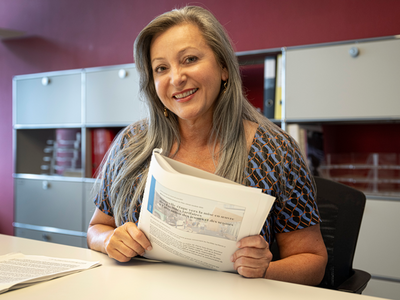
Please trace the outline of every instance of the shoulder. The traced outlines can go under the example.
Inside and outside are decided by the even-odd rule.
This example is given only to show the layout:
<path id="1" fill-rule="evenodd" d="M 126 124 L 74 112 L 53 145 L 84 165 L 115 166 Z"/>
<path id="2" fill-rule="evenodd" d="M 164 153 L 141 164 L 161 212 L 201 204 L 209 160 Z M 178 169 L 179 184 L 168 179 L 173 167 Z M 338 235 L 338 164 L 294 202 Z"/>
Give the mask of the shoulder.
<path id="1" fill-rule="evenodd" d="M 298 174 L 303 173 L 309 173 L 307 163 L 296 141 L 286 132 L 277 126 L 270 127 L 260 126 L 258 127 L 252 146 L 253 157 L 257 157 L 262 163 L 263 167 L 269 170 L 272 168 L 277 171 L 284 172 L 285 176 L 292 177 L 294 172 Z"/>
<path id="2" fill-rule="evenodd" d="M 139 121 L 131 124 L 121 130 L 114 142 L 114 148 L 123 149 L 127 147 L 133 143 L 138 142 L 146 135 L 148 124 L 147 120 L 141 120 Z"/>
<path id="3" fill-rule="evenodd" d="M 252 145 L 253 151 L 260 151 L 265 153 L 274 154 L 272 153 L 281 154 L 294 151 L 299 153 L 297 154 L 300 155 L 300 151 L 294 139 L 287 133 L 276 125 L 271 124 L 271 126 L 259 125 L 256 131 L 253 141 Z"/>
<path id="4" fill-rule="evenodd" d="M 276 174 L 281 178 L 290 170 L 292 169 L 293 164 L 299 164 L 306 166 L 306 164 L 299 148 L 293 138 L 280 128 L 278 126 L 271 124 L 271 126 L 259 125 L 256 131 L 249 154 L 248 161 L 252 168 L 261 169 L 267 173 L 272 172 Z"/>
<path id="5" fill-rule="evenodd" d="M 132 148 L 134 148 L 143 141 L 146 135 L 147 129 L 147 122 L 144 120 L 142 120 L 129 125 L 121 130 L 116 137 L 113 142 L 108 151 L 106 162 L 109 166 L 110 164 L 119 166 L 124 163 L 126 159 L 130 154 L 132 152 Z"/>
<path id="6" fill-rule="evenodd" d="M 291 198 L 296 194 L 298 189 L 301 194 L 305 184 L 308 191 L 312 186 L 312 178 L 308 169 L 307 163 L 293 138 L 277 126 L 259 126 L 255 135 L 249 155 L 249 159 L 248 168 L 249 178 L 253 180 L 255 185 L 265 189 L 266 193 L 269 190 L 283 202 Z"/>

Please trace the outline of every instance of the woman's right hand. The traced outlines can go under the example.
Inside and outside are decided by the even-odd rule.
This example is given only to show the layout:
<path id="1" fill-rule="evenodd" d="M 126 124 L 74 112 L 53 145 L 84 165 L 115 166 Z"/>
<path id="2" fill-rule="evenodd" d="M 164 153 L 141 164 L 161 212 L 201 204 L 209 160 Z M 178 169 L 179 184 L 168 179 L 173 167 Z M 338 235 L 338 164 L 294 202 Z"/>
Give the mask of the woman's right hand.
<path id="1" fill-rule="evenodd" d="M 134 222 L 128 222 L 119 227 L 116 226 L 114 218 L 106 214 L 97 208 L 96 208 L 89 225 L 87 236 L 88 245 L 90 249 L 102 252 L 108 254 L 108 256 L 122 262 L 128 262 L 133 256 L 142 255 L 146 251 L 150 251 L 152 248 L 150 242 L 142 231 L 138 229 Z"/>
<path id="2" fill-rule="evenodd" d="M 149 251 L 152 249 L 151 244 L 144 233 L 132 222 L 127 222 L 121 226 L 114 229 L 105 240 L 105 250 L 109 257 L 113 258 L 121 262 L 125 262 L 129 261 L 133 257 L 139 255 L 143 255 L 146 250 Z"/>

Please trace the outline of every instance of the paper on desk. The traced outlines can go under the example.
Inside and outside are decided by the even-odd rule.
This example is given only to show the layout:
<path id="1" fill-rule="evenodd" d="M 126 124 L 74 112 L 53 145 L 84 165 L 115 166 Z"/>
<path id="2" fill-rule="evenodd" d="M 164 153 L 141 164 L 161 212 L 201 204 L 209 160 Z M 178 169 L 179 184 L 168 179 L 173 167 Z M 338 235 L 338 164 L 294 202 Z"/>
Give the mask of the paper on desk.
<path id="1" fill-rule="evenodd" d="M 36 283 L 50 280 L 59 277 L 75 273 L 101 265 L 99 262 L 91 262 L 80 260 L 48 257 L 42 256 L 24 255 L 20 253 L 13 253 L 1 256 L 0 257 L 0 294 L 10 290 L 22 288 Z"/>

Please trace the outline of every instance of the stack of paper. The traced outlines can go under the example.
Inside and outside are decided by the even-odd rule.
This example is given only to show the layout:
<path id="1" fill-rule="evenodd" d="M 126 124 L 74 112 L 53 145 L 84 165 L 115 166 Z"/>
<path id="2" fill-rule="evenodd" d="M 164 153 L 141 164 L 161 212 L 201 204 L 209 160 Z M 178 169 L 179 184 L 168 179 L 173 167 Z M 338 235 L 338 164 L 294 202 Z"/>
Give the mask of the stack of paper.
<path id="1" fill-rule="evenodd" d="M 33 284 L 53 279 L 59 277 L 75 273 L 101 265 L 99 262 L 91 262 L 73 259 L 56 258 L 41 256 L 24 255 L 19 253 L 13 253 L 1 256 L 0 257 L 0 294 L 10 290 L 22 288 Z"/>

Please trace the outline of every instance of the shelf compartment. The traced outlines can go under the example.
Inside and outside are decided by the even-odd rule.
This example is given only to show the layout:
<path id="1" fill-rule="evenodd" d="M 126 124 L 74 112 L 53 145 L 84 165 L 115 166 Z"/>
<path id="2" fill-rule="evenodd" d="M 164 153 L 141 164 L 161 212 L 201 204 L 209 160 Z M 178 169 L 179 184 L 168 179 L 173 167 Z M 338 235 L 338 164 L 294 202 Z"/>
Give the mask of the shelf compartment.
<path id="1" fill-rule="evenodd" d="M 16 167 L 15 165 L 16 174 L 54 175 L 62 176 L 83 177 L 82 163 L 81 140 L 81 128 L 53 129 L 23 129 L 15 131 L 16 155 Z M 70 137 L 64 137 L 60 135 L 68 133 Z"/>

